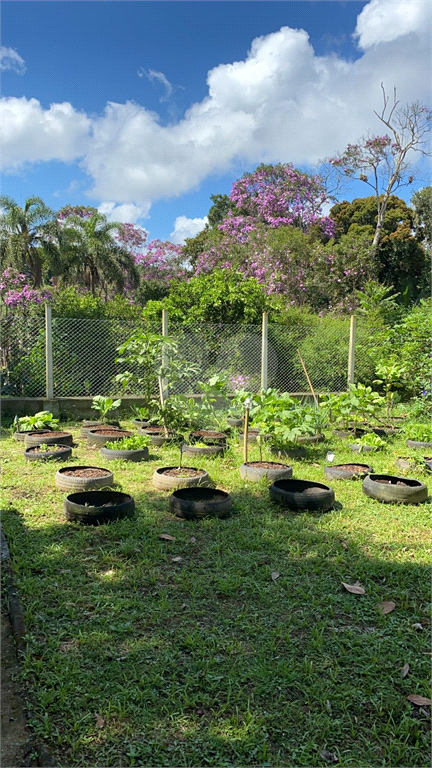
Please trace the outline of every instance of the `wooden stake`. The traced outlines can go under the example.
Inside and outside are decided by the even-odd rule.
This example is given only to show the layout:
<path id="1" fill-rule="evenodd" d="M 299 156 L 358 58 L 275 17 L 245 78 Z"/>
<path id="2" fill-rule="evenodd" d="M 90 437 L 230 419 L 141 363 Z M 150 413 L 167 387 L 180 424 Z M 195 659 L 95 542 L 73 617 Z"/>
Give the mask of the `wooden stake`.
<path id="1" fill-rule="evenodd" d="M 248 454 L 248 439 L 249 417 L 250 400 L 248 397 L 245 402 L 245 409 L 244 428 L 244 432 L 243 455 L 243 460 L 245 464 L 247 462 Z"/>
<path id="2" fill-rule="evenodd" d="M 305 365 L 299 350 L 297 350 L 298 355 L 301 363 L 308 382 L 311 391 L 315 401 L 317 407 L 319 407 L 319 405 L 318 400 L 316 396 L 310 379 Z"/>

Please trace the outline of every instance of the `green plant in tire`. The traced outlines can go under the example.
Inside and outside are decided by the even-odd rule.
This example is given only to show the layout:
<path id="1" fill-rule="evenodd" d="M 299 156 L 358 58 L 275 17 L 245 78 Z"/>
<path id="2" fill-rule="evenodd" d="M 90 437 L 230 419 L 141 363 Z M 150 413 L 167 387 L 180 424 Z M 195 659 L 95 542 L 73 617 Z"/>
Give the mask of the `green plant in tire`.
<path id="1" fill-rule="evenodd" d="M 99 395 L 94 397 L 93 402 L 91 408 L 99 412 L 100 419 L 104 422 L 107 420 L 108 413 L 119 408 L 121 404 L 121 400 L 119 399 L 115 400 L 110 397 L 104 397 Z"/>
<path id="2" fill-rule="evenodd" d="M 41 411 L 32 416 L 27 416 L 21 417 L 16 421 L 13 422 L 17 424 L 18 431 L 28 431 L 44 429 L 45 427 L 57 428 L 59 424 L 59 420 L 55 418 L 51 412 L 47 411 Z"/>
<path id="3" fill-rule="evenodd" d="M 376 373 L 379 378 L 374 380 L 375 384 L 383 385 L 385 390 L 386 404 L 386 416 L 389 417 L 391 412 L 399 398 L 397 394 L 394 390 L 404 386 L 404 379 L 407 373 L 407 366 L 394 360 L 380 363 L 376 366 Z"/>
<path id="4" fill-rule="evenodd" d="M 379 436 L 374 433 L 368 433 L 364 435 L 359 439 L 358 444 L 365 446 L 374 447 L 378 449 L 385 446 L 385 441 Z"/>
<path id="5" fill-rule="evenodd" d="M 132 436 L 125 437 L 118 441 L 107 442 L 105 445 L 106 448 L 113 450 L 142 450 L 150 444 L 150 437 L 146 435 L 134 435 Z"/>
<path id="6" fill-rule="evenodd" d="M 408 424 L 404 429 L 407 439 L 420 442 L 432 442 L 432 428 L 430 424 Z"/>
<path id="7" fill-rule="evenodd" d="M 358 385 L 350 385 L 348 391 L 335 395 L 324 395 L 322 398 L 322 408 L 331 421 L 340 422 L 344 428 L 349 429 L 349 422 L 353 423 L 355 429 L 359 426 L 361 422 L 377 418 L 379 411 L 385 406 L 385 399 L 377 392 L 373 391 L 371 387 L 358 382 Z"/>
<path id="8" fill-rule="evenodd" d="M 150 419 L 150 410 L 148 407 L 144 407 L 132 406 L 131 409 L 132 414 L 135 419 L 143 421 L 146 421 Z"/>

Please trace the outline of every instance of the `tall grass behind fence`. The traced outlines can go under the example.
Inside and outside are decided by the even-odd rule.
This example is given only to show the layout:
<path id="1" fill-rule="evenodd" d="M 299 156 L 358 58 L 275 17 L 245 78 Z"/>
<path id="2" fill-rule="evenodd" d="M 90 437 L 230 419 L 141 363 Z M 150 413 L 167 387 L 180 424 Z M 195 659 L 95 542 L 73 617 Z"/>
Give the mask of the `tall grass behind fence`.
<path id="1" fill-rule="evenodd" d="M 52 318 L 52 333 L 53 397 L 71 397 L 120 394 L 122 390 L 115 378 L 117 374 L 134 368 L 116 362 L 118 347 L 128 339 L 135 330 L 144 330 L 140 323 L 113 319 Z M 268 324 L 267 385 L 292 393 L 308 392 L 309 387 L 299 356 L 299 352 L 306 366 L 315 391 L 344 391 L 347 386 L 348 355 L 350 331 L 350 318 L 326 318 L 313 318 L 313 323 Z M 168 324 L 168 334 L 178 342 L 178 358 L 195 364 L 197 373 L 176 384 L 170 392 L 189 394 L 200 392 L 198 383 L 215 374 L 227 375 L 234 388 L 242 385 L 255 392 L 261 387 L 262 344 L 262 325 L 228 324 L 204 324 L 191 326 Z M 2 341 L 2 392 L 6 396 L 46 397 L 45 318 L 26 320 L 11 315 L 3 320 Z M 370 333 L 360 322 L 357 327 L 357 341 L 355 351 L 355 381 L 371 383 L 375 374 Z M 124 394 L 140 395 L 138 388 L 130 387 Z M 162 328 L 156 325 L 146 329 L 160 334 Z"/>

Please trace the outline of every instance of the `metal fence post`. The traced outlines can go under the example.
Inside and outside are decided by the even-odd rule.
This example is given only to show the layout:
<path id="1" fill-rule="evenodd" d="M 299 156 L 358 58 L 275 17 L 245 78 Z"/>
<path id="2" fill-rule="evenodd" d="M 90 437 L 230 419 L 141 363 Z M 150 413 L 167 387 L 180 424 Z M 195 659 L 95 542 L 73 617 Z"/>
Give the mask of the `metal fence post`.
<path id="1" fill-rule="evenodd" d="M 262 320 L 262 334 L 261 357 L 261 389 L 268 389 L 268 313 L 263 311 Z"/>
<path id="2" fill-rule="evenodd" d="M 45 318 L 46 364 L 46 399 L 49 401 L 53 400 L 54 395 L 53 390 L 53 366 L 52 343 L 52 308 L 46 304 L 45 307 Z"/>
<path id="3" fill-rule="evenodd" d="M 354 384 L 355 357 L 355 351 L 356 329 L 356 319 L 355 315 L 351 315 L 350 322 L 350 335 L 349 342 L 348 365 L 348 376 L 347 381 L 348 387 L 352 384 Z"/>
<path id="4" fill-rule="evenodd" d="M 168 312 L 166 309 L 162 309 L 162 336 L 167 337 L 168 335 Z M 168 384 L 167 379 L 164 378 L 162 381 L 163 399 L 165 400 L 168 396 Z M 168 364 L 168 358 L 163 347 L 162 356 L 162 365 L 165 369 Z"/>

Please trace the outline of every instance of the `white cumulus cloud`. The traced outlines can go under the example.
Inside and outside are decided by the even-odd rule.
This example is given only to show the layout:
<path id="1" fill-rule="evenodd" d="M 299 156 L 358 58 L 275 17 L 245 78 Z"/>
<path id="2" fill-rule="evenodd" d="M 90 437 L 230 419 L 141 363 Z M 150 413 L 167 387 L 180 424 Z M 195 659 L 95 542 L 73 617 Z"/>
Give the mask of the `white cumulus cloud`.
<path id="1" fill-rule="evenodd" d="M 185 240 L 193 237 L 203 230 L 208 221 L 208 217 L 206 216 L 202 218 L 189 218 L 183 215 L 178 217 L 177 217 L 174 223 L 174 230 L 170 234 L 171 241 L 177 244 L 184 244 Z"/>
<path id="2" fill-rule="evenodd" d="M 108 221 L 113 222 L 130 223 L 135 224 L 137 220 L 146 216 L 148 212 L 144 207 L 131 204 L 122 204 L 118 205 L 114 202 L 103 202 L 98 206 L 98 210 L 101 214 L 105 215 Z"/>
<path id="3" fill-rule="evenodd" d="M 202 101 L 192 104 L 181 120 L 162 126 L 158 114 L 134 102 L 118 103 L 108 102 L 102 114 L 89 117 L 68 103 L 54 104 L 45 110 L 36 99 L 3 99 L 3 155 L 5 166 L 14 169 L 25 163 L 52 159 L 77 160 L 92 180 L 90 195 L 100 201 L 112 218 L 146 216 L 155 201 L 179 196 L 196 189 L 209 174 L 221 174 L 241 164 L 246 167 L 263 162 L 292 162 L 297 165 L 314 164 L 321 158 L 334 154 L 369 131 L 382 133 L 384 128 L 373 113 L 382 107 L 381 81 L 390 95 L 396 85 L 400 104 L 416 100 L 427 102 L 430 97 L 430 5 L 422 0 L 372 0 L 358 15 L 355 35 L 362 53 L 355 61 L 348 61 L 335 54 L 317 56 L 305 30 L 286 27 L 252 41 L 250 50 L 244 60 L 221 64 L 209 71 L 207 76 L 208 94 Z M 162 73 L 148 70 L 167 89 L 170 84 Z M 180 230 L 187 223 L 180 221 L 174 225 L 173 237 L 181 238 Z"/>
<path id="4" fill-rule="evenodd" d="M 150 82 L 157 81 L 163 85 L 165 89 L 165 94 L 158 100 L 161 102 L 167 101 L 171 96 L 173 91 L 173 87 L 166 77 L 163 72 L 151 69 L 146 69 L 142 67 L 138 69 L 137 73 L 139 77 L 146 76 Z"/>
<path id="5" fill-rule="evenodd" d="M 26 68 L 24 60 L 14 49 L 2 46 L 0 46 L 0 70 L 12 70 L 21 75 L 26 72 Z"/>

